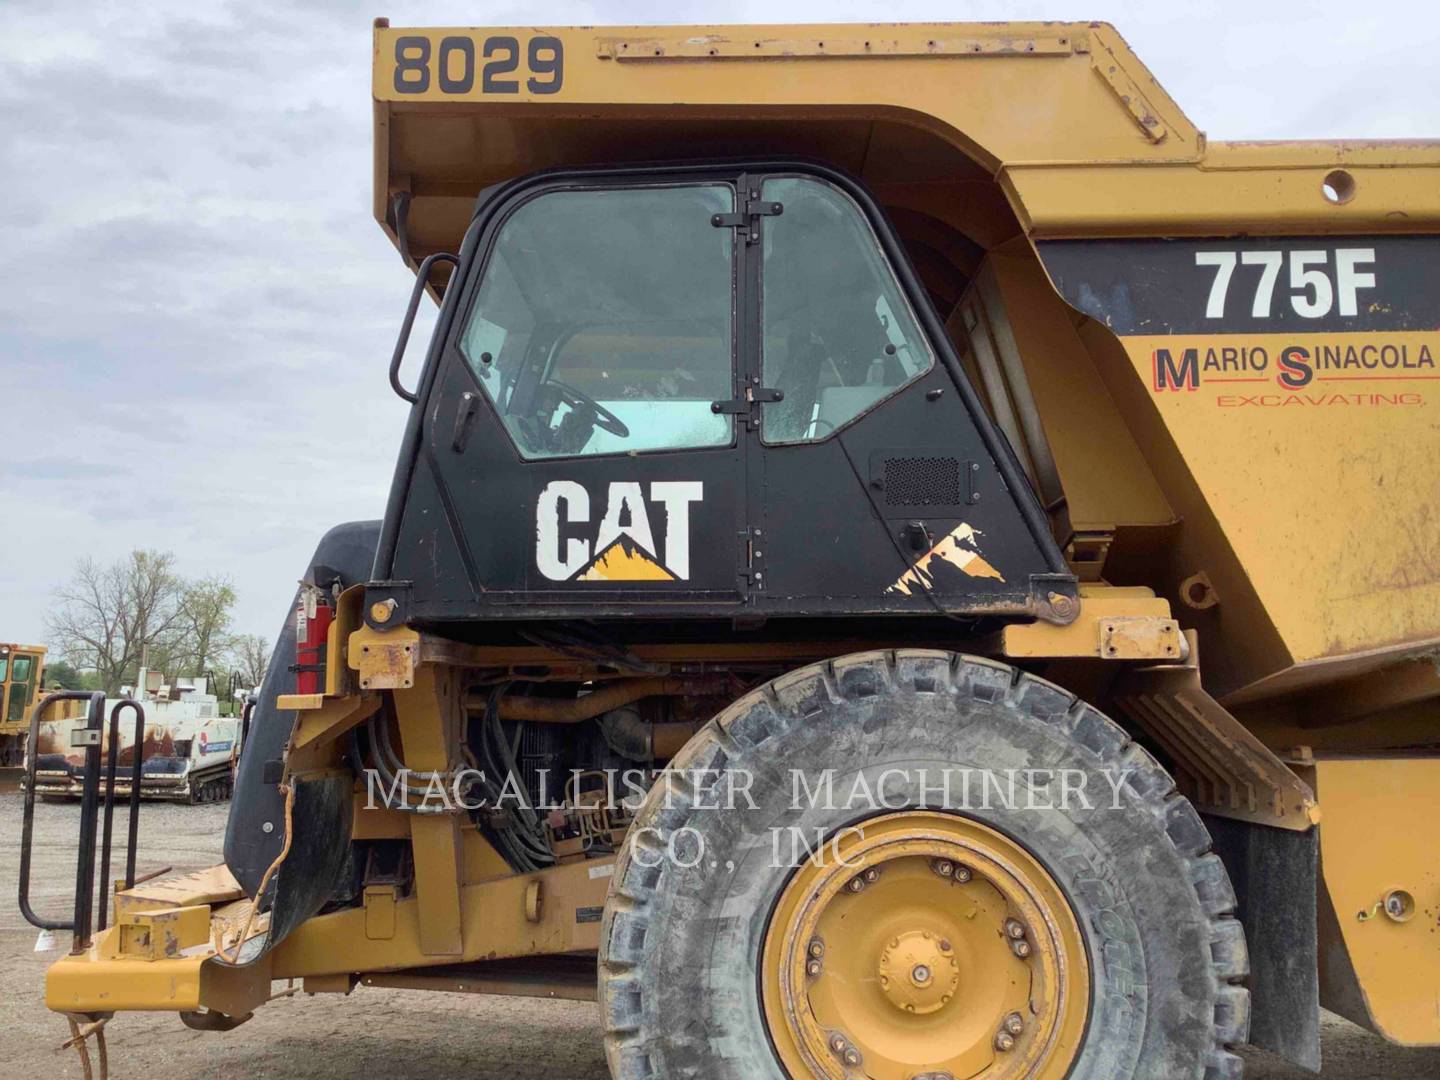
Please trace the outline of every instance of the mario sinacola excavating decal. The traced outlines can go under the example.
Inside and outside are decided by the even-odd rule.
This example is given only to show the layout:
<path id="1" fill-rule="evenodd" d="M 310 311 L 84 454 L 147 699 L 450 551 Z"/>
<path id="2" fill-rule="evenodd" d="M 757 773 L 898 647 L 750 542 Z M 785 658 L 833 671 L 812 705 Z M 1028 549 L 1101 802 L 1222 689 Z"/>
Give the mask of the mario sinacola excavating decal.
<path id="1" fill-rule="evenodd" d="M 1440 305 L 1430 284 L 1440 266 L 1440 248 L 1431 237 L 1354 237 L 1341 240 L 1310 236 L 1209 240 L 1130 239 L 1045 242 L 1039 250 L 1061 294 L 1081 311 L 1104 322 L 1122 339 L 1139 373 L 1157 397 L 1172 399 L 1167 408 L 1263 409 L 1381 411 L 1432 406 L 1440 345 Z"/>
<path id="2" fill-rule="evenodd" d="M 967 523 L 961 523 L 919 557 L 911 567 L 888 588 L 886 592 L 913 595 L 934 589 L 941 569 L 937 562 L 975 578 L 992 578 L 1003 582 L 1004 578 L 977 550 L 976 538 L 981 534 Z"/>
<path id="3" fill-rule="evenodd" d="M 577 481 L 559 480 L 546 484 L 536 503 L 536 565 L 543 576 L 552 581 L 686 581 L 690 574 L 690 509 L 704 498 L 702 481 L 655 481 L 646 486 L 638 482 L 620 481 L 609 483 L 606 500 L 596 523 L 588 490 Z"/>

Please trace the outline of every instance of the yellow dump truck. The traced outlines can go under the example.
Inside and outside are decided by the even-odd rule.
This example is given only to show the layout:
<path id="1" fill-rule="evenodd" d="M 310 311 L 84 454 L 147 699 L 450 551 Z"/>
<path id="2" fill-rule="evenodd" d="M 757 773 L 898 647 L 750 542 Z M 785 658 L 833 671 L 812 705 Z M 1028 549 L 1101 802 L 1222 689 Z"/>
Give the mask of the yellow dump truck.
<path id="1" fill-rule="evenodd" d="M 1408 1046 L 1440 1044 L 1440 874 L 1432 819 L 1440 799 L 1440 143 L 1216 143 L 1197 128 L 1108 24 L 405 29 L 374 27 L 375 216 L 417 278 L 389 377 L 410 411 L 384 519 L 337 526 L 319 544 L 270 666 L 239 769 L 222 866 L 122 892 L 113 929 L 77 928 L 77 951 L 49 969 L 46 1004 L 86 1027 L 123 1010 L 173 1010 L 195 1028 L 234 1028 L 289 979 L 313 994 L 379 986 L 596 999 L 614 1077 L 869 1077 L 878 1080 L 1236 1079 L 1247 1040 L 1317 1069 L 1321 1005 Z M 409 327 L 427 292 L 440 312 L 424 362 L 404 363 Z"/>

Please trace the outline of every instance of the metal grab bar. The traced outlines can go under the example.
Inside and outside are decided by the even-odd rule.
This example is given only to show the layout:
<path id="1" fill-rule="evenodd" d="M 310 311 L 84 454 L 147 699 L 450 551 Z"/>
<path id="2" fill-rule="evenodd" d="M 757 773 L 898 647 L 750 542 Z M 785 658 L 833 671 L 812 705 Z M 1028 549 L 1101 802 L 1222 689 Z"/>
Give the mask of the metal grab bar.
<path id="1" fill-rule="evenodd" d="M 389 372 L 389 381 L 394 392 L 403 399 L 412 404 L 418 400 L 417 395 L 404 387 L 400 381 L 399 374 L 421 299 L 427 286 L 432 267 L 439 261 L 447 262 L 458 269 L 459 261 L 457 256 L 443 252 L 436 252 L 426 257 L 417 268 L 417 277 L 392 357 Z"/>
<path id="2" fill-rule="evenodd" d="M 101 692 L 61 691 L 46 696 L 32 711 L 27 752 L 18 895 L 19 908 L 27 921 L 41 929 L 72 930 L 72 953 L 80 953 L 90 945 L 95 891 L 95 848 L 98 819 L 105 695 Z M 35 914 L 29 899 L 38 757 L 38 732 L 43 715 L 56 701 L 83 700 L 89 703 L 80 745 L 85 747 L 73 914 L 70 921 L 48 919 Z M 134 885 L 143 756 L 144 711 L 139 702 L 128 698 L 116 703 L 110 714 L 110 737 L 105 783 L 105 813 L 102 854 L 103 873 L 98 927 L 104 930 L 108 914 L 114 788 L 118 761 L 120 713 L 129 706 L 136 713 L 136 737 L 134 742 L 127 845 L 126 888 Z"/>
<path id="3" fill-rule="evenodd" d="M 38 760 L 38 732 L 42 714 L 58 701 L 81 700 L 89 702 L 86 730 L 99 732 L 102 724 L 105 696 L 103 692 L 59 691 L 46 696 L 32 711 L 27 748 L 18 893 L 18 904 L 21 912 L 28 922 L 41 929 L 74 931 L 79 920 L 80 896 L 79 888 L 85 864 L 83 856 L 77 864 L 77 888 L 75 912 L 69 922 L 39 917 L 31 908 L 29 896 L 36 776 Z M 98 740 L 93 747 L 87 746 L 86 759 L 87 775 L 98 775 L 100 750 Z M 85 813 L 82 799 L 81 836 L 82 857 L 85 832 Z M 90 862 L 93 868 L 93 847 Z"/>
<path id="4" fill-rule="evenodd" d="M 135 712 L 135 733 L 133 746 L 125 882 L 125 889 L 134 887 L 141 789 L 145 719 L 143 707 L 134 699 L 124 699 L 114 705 L 110 714 L 109 745 L 106 775 L 101 863 L 103 868 L 99 896 L 100 901 L 96 930 L 104 930 L 107 925 L 107 909 L 111 878 L 111 848 L 114 792 L 120 740 L 119 733 L 120 713 L 128 707 Z"/>

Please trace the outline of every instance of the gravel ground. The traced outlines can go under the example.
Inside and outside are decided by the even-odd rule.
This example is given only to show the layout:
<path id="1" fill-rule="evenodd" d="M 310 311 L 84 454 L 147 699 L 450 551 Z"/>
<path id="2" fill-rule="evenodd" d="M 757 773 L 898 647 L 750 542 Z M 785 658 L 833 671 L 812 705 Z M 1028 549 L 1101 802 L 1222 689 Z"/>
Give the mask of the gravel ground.
<path id="1" fill-rule="evenodd" d="M 267 1005 L 248 1023 L 229 1034 L 201 1033 L 184 1028 L 173 1014 L 121 1014 L 108 1028 L 112 1074 L 117 1079 L 162 1075 L 168 1080 L 343 1080 L 381 1069 L 388 1080 L 465 1076 L 468 1080 L 543 1077 L 549 1080 L 607 1080 L 594 1004 L 361 988 L 348 997 L 299 995 Z M 81 1077 L 77 1054 L 56 1049 L 67 1033 L 63 1021 L 42 1006 L 43 972 L 61 952 L 34 952 L 37 932 L 22 920 L 15 905 L 22 798 L 14 792 L 0 793 L 0 1059 L 0 1078 Z M 219 862 L 227 805 L 210 806 L 145 805 L 142 815 L 140 873 L 170 865 L 181 870 Z M 1324 1016 L 1324 1077 L 1330 1080 L 1429 1080 L 1440 1075 L 1440 1051 L 1399 1050 L 1341 1019 Z M 32 902 L 41 913 L 67 914 L 74 873 L 73 848 L 78 811 L 74 804 L 37 805 Z M 1300 1080 L 1311 1075 L 1259 1052 L 1248 1052 L 1247 1080 Z M 59 934 L 58 948 L 68 947 L 68 934 Z"/>

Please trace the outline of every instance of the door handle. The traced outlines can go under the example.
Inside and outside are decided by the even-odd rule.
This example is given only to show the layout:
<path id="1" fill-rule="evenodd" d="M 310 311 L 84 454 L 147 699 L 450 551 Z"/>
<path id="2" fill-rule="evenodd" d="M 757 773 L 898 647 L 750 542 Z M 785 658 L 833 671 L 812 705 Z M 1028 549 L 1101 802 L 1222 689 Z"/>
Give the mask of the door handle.
<path id="1" fill-rule="evenodd" d="M 784 399 L 784 390 L 772 388 L 747 387 L 742 397 L 726 401 L 712 401 L 711 406 L 712 413 L 719 414 L 739 415 L 749 413 L 755 404 L 780 402 Z"/>
<path id="2" fill-rule="evenodd" d="M 458 453 L 463 452 L 467 442 L 472 419 L 477 411 L 479 402 L 478 395 L 473 392 L 467 391 L 462 393 L 458 401 L 452 436 L 451 449 Z"/>

